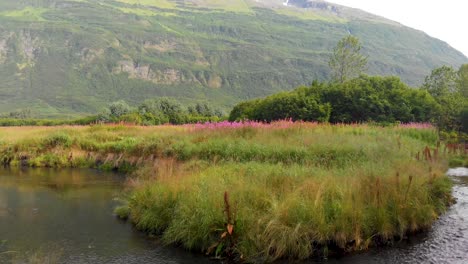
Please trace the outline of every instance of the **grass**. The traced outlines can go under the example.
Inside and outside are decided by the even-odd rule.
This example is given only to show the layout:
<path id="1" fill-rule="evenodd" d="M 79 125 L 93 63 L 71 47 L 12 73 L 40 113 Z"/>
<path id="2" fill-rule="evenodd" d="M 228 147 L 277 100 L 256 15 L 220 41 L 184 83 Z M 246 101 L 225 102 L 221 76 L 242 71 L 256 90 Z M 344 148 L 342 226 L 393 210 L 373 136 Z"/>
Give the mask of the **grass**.
<path id="1" fill-rule="evenodd" d="M 250 262 L 268 262 L 280 259 L 304 259 L 313 256 L 364 250 L 369 247 L 387 243 L 411 233 L 428 229 L 451 201 L 451 182 L 445 175 L 448 154 L 437 147 L 437 134 L 434 128 L 394 127 L 382 127 L 366 125 L 333 125 L 282 121 L 270 124 L 259 123 L 144 127 L 121 126 L 0 128 L 0 159 L 4 164 L 43 167 L 95 167 L 135 171 L 128 184 L 130 189 L 125 204 L 116 209 L 116 214 L 133 222 L 138 229 L 161 236 L 164 243 L 180 245 L 188 249 L 207 253 L 219 257 L 227 257 Z M 422 152 L 428 146 L 431 158 L 426 151 Z"/>
<path id="2" fill-rule="evenodd" d="M 195 2 L 198 2 L 202 6 L 211 7 L 209 8 L 221 9 L 228 12 L 253 13 L 252 9 L 249 5 L 246 0 L 232 0 L 228 1 L 222 0 L 199 0 Z"/>
<path id="3" fill-rule="evenodd" d="M 466 155 L 456 155 L 451 158 L 449 162 L 450 167 L 464 167 L 468 168 L 468 155 L 464 154 Z"/>
<path id="4" fill-rule="evenodd" d="M 49 10 L 45 8 L 43 8 L 24 7 L 26 8 L 19 10 L 15 10 L 0 12 L 0 16 L 2 16 L 19 19 L 23 21 L 47 21 L 43 18 L 43 14 Z"/>
<path id="5" fill-rule="evenodd" d="M 288 9 L 283 8 L 275 10 L 278 14 L 299 18 L 305 20 L 320 20 L 331 23 L 344 23 L 348 22 L 346 19 L 336 16 L 329 14 L 325 14 L 308 10 L 294 9 Z"/>
<path id="6" fill-rule="evenodd" d="M 160 8 L 168 9 L 172 9 L 176 8 L 176 6 L 175 2 L 170 1 L 166 0 L 115 0 L 118 2 L 124 3 L 132 5 L 142 6 L 146 6 Z"/>
<path id="7" fill-rule="evenodd" d="M 139 8 L 128 8 L 120 7 L 119 10 L 125 13 L 135 14 L 141 16 L 154 16 L 158 14 L 157 12 L 152 10 Z"/>

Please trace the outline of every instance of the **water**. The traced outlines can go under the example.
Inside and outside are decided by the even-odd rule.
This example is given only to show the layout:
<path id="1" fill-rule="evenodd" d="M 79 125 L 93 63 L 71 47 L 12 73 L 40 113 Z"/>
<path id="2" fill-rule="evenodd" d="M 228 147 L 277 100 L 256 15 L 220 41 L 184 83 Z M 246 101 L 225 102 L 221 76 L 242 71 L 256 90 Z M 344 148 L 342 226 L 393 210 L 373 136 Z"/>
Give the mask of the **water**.
<path id="1" fill-rule="evenodd" d="M 113 174 L 104 173 L 92 170 L 48 170 L 27 169 L 23 170 L 0 170 L 0 263 L 45 263 L 50 260 L 60 263 L 189 263 L 215 263 L 201 255 L 191 254 L 174 247 L 163 247 L 155 240 L 149 239 L 143 234 L 134 230 L 130 224 L 118 220 L 113 214 L 113 209 L 118 203 L 115 199 L 122 190 L 123 177 Z M 459 169 L 449 170 L 455 183 L 453 193 L 457 201 L 435 224 L 430 232 L 414 237 L 410 240 L 398 243 L 393 247 L 374 249 L 367 252 L 325 261 L 327 263 L 468 263 L 468 169 Z"/>
<path id="2" fill-rule="evenodd" d="M 58 263 L 172 263 L 208 263 L 209 260 L 199 255 L 194 255 L 173 247 L 163 247 L 154 240 L 149 239 L 143 234 L 134 230 L 130 224 L 118 220 L 113 214 L 113 209 L 118 203 L 115 199 L 122 190 L 123 177 L 113 174 L 100 172 L 92 170 L 50 170 L 26 169 L 24 170 L 0 170 L 0 263 Z"/>

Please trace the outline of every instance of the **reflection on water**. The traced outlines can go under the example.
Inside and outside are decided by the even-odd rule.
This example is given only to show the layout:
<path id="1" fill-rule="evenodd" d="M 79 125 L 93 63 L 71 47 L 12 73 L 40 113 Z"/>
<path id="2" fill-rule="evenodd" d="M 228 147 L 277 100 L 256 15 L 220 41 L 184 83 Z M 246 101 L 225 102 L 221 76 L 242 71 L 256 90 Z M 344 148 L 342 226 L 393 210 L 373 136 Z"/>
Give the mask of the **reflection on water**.
<path id="1" fill-rule="evenodd" d="M 90 170 L 78 170 L 27 169 L 23 170 L 0 170 L 0 253 L 0 263 L 7 263 L 13 261 L 21 263 L 26 259 L 30 261 L 39 260 L 54 260 L 59 259 L 58 263 L 197 263 L 208 262 L 205 258 L 187 253 L 178 249 L 162 247 L 155 242 L 148 239 L 142 234 L 133 230 L 130 224 L 120 221 L 113 216 L 113 209 L 116 204 L 115 198 L 120 194 L 123 178 L 117 175 Z"/>

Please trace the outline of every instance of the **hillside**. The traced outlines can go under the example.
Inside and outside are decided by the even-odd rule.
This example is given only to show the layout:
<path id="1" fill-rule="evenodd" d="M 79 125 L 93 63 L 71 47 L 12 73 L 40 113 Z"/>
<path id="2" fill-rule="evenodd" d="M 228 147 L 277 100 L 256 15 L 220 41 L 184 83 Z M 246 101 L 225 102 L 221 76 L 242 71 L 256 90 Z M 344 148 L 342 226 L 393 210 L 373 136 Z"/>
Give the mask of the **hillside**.
<path id="1" fill-rule="evenodd" d="M 52 117 L 95 112 L 108 102 L 124 99 L 130 103 L 138 103 L 145 99 L 160 96 L 176 97 L 185 103 L 208 101 L 216 106 L 228 107 L 241 100 L 262 96 L 310 82 L 314 79 L 327 79 L 329 74 L 327 62 L 330 51 L 339 39 L 349 33 L 358 36 L 363 43 L 365 53 L 369 55 L 369 74 L 397 75 L 412 85 L 419 85 L 432 68 L 445 64 L 457 66 L 468 61 L 466 57 L 443 42 L 394 22 L 357 10 L 320 1 L 290 0 L 286 7 L 281 0 L 21 0 L 1 0 L 0 8 L 0 112 L 8 112 L 17 109 L 30 108 L 37 116 Z"/>

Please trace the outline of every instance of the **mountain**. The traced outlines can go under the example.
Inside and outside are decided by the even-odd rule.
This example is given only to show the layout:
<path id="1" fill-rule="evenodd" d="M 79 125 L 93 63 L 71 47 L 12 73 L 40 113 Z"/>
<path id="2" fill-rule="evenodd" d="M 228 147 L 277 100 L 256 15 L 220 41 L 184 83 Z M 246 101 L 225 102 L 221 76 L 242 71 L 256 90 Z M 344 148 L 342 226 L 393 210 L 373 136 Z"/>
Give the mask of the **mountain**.
<path id="1" fill-rule="evenodd" d="M 421 32 L 401 25 L 395 22 L 354 9 L 321 1 L 289 0 L 286 6 L 282 0 L 0 0 L 0 113 L 28 108 L 39 117 L 51 117 L 82 114 L 95 112 L 110 102 L 123 99 L 134 105 L 145 99 L 160 96 L 176 97 L 185 104 L 208 100 L 214 106 L 229 107 L 238 101 L 261 96 L 309 83 L 314 79 L 324 80 L 330 77 L 327 62 L 331 50 L 340 38 L 350 33 L 359 37 L 363 45 L 363 52 L 369 56 L 369 74 L 397 75 L 410 84 L 419 85 L 432 68 L 444 65 L 458 66 L 468 61 L 465 56 L 448 45 Z"/>

